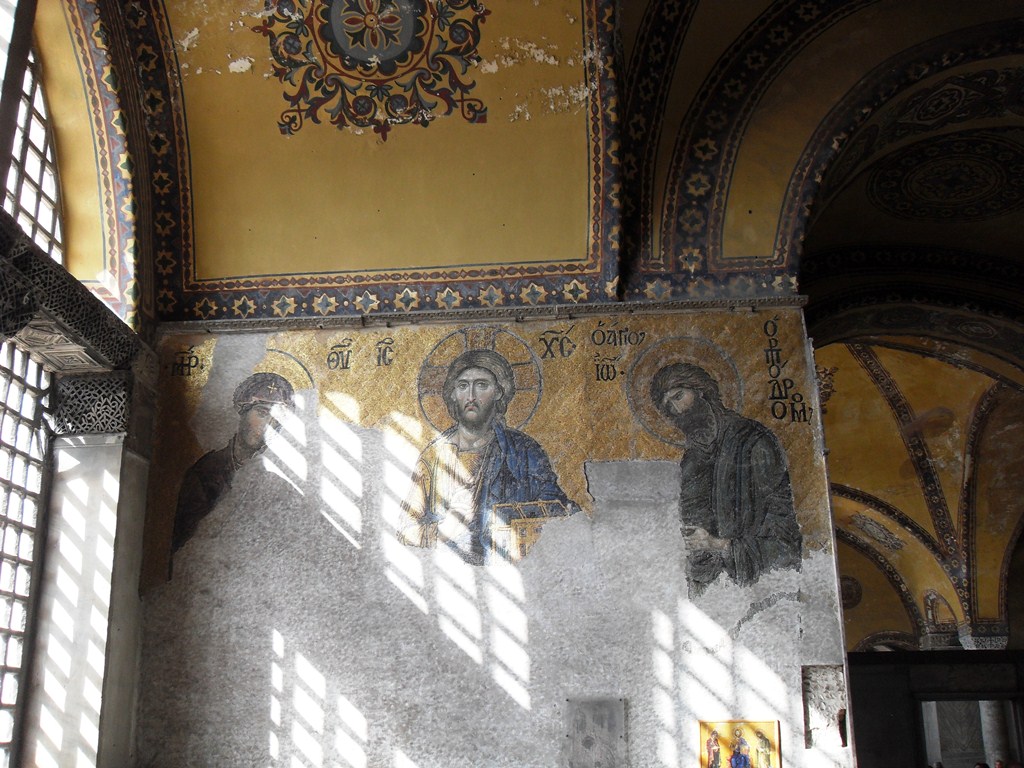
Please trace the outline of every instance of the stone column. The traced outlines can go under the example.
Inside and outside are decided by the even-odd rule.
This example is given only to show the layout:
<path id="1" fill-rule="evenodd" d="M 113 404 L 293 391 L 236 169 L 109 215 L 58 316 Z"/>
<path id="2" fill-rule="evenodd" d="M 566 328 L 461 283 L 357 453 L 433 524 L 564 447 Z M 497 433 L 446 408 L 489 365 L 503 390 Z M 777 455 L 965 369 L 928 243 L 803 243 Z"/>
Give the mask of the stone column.
<path id="1" fill-rule="evenodd" d="M 117 517 L 118 480 L 121 468 L 123 435 L 85 435 L 54 438 L 54 470 L 51 485 L 45 558 L 38 593 L 38 610 L 26 721 L 25 759 L 27 765 L 66 765 L 97 766 L 105 683 L 107 676 L 106 662 Z"/>
<path id="2" fill-rule="evenodd" d="M 922 701 L 921 710 L 925 739 L 926 760 L 929 766 L 942 761 L 942 754 L 940 737 L 939 718 L 936 701 Z"/>
<path id="3" fill-rule="evenodd" d="M 989 765 L 994 765 L 997 759 L 1005 761 L 1009 759 L 1008 737 L 1003 705 L 1000 700 L 983 700 L 978 702 L 981 720 L 982 735 L 986 760 Z"/>
<path id="4" fill-rule="evenodd" d="M 149 459 L 148 448 L 153 391 L 126 370 L 57 379 L 52 424 L 60 434 L 53 441 L 53 472 L 50 488 L 47 541 L 40 582 L 38 620 L 24 734 L 27 765 L 123 766 L 135 763 L 135 706 L 141 635 L 141 605 L 138 588 Z"/>

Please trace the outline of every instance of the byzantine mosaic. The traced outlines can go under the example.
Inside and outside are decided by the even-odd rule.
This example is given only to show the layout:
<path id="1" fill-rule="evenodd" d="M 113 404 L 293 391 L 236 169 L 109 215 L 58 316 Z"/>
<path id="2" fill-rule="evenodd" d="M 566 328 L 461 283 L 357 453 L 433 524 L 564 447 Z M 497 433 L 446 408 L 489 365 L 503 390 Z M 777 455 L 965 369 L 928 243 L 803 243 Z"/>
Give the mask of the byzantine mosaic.
<path id="1" fill-rule="evenodd" d="M 396 457 L 387 506 L 402 539 L 411 546 L 433 546 L 441 541 L 457 546 L 444 520 L 464 492 L 469 529 L 463 554 L 468 562 L 484 562 L 495 550 L 517 559 L 525 557 L 549 517 L 595 512 L 588 485 L 587 464 L 612 461 L 679 461 L 708 496 L 680 509 L 682 527 L 692 532 L 704 526 L 717 471 L 725 478 L 720 497 L 743 492 L 759 498 L 749 509 L 751 520 L 718 530 L 723 542 L 760 515 L 770 518 L 772 544 L 744 564 L 724 568 L 715 557 L 705 573 L 694 563 L 691 590 L 699 591 L 723 571 L 739 584 L 755 582 L 762 569 L 800 567 L 801 552 L 830 549 L 829 522 L 820 515 L 825 496 L 813 370 L 807 365 L 800 310 L 596 316 L 572 319 L 219 335 L 170 333 L 160 342 L 160 405 L 155 462 L 164 469 L 151 482 L 149 546 L 158 561 L 186 541 L 238 469 L 255 455 L 278 465 L 283 475 L 310 477 L 310 464 L 334 465 L 334 486 L 375 482 L 364 475 L 356 450 L 338 438 L 391 445 Z M 343 506 L 351 510 L 368 502 L 346 491 Z M 758 477 L 755 481 L 735 480 L 736 467 Z M 325 511 L 344 530 L 345 513 Z M 737 491 L 738 481 L 762 485 Z M 217 467 L 204 476 L 201 463 Z"/>

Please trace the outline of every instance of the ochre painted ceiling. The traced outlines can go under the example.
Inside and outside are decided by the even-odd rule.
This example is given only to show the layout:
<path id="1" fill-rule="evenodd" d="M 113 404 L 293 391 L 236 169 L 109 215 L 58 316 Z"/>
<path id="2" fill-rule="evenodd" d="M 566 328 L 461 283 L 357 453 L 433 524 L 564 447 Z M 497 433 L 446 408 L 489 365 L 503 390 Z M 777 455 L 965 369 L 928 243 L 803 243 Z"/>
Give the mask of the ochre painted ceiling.
<path id="1" fill-rule="evenodd" d="M 366 12 L 379 4 L 368 0 L 331 7 L 328 23 L 311 10 L 306 35 L 293 33 L 282 3 L 277 14 L 264 14 L 262 3 L 167 2 L 169 24 L 175 43 L 187 123 L 194 216 L 194 268 L 197 281 L 253 275 L 308 275 L 529 262 L 585 261 L 589 247 L 590 175 L 585 59 L 587 25 L 578 2 L 489 0 L 485 12 L 447 5 L 453 26 L 443 27 L 444 12 L 437 10 L 433 34 L 454 46 L 458 21 L 479 26 L 480 40 L 473 53 L 448 59 L 435 50 L 434 65 L 470 69 L 452 73 L 471 86 L 466 95 L 484 111 L 486 122 L 475 122 L 459 112 L 435 108 L 428 125 L 395 123 L 384 135 L 351 119 L 344 129 L 332 124 L 330 108 L 373 109 L 374 90 L 365 88 L 334 100 L 331 92 L 355 84 L 347 74 L 356 68 L 333 56 L 328 46 L 334 25 L 368 37 L 376 28 Z M 407 82 L 433 71 L 416 57 L 408 64 L 399 59 L 397 73 L 377 72 L 390 94 L 379 99 L 386 105 L 417 97 L 440 102 Z M 276 74 L 293 62 L 280 49 L 305 46 L 336 72 L 334 83 L 298 67 Z M 305 110 L 291 112 L 285 96 L 311 91 Z M 283 130 L 278 124 L 290 120 L 302 121 Z M 522 30 L 543 30 L 543 34 L 522 35 Z M 314 113 L 317 98 L 326 102 Z"/>
<path id="2" fill-rule="evenodd" d="M 60 156 L 77 159 L 92 144 L 92 178 L 69 167 L 65 178 L 73 269 L 124 294 L 121 314 L 133 321 L 282 318 L 610 301 L 791 296 L 796 290 L 806 232 L 809 258 L 859 246 L 944 245 L 1008 257 L 1017 252 L 1015 161 L 1015 68 L 1020 56 L 1020 0 L 967 4 L 953 0 L 858 0 L 847 2 L 549 1 L 328 0 L 210 3 L 199 0 L 149 0 L 122 7 L 107 0 L 41 0 L 37 36 L 57 112 Z M 977 238 L 968 240 L 948 210 L 969 199 L 981 205 Z M 886 190 L 896 187 L 911 206 L 886 203 Z M 83 223 L 100 220 L 102 235 Z"/>
<path id="3" fill-rule="evenodd" d="M 824 417 L 834 515 L 840 543 L 840 569 L 849 608 L 862 606 L 857 623 L 846 628 L 850 648 L 890 644 L 915 646 L 918 635 L 933 635 L 943 645 L 954 644 L 960 626 L 969 626 L 978 637 L 1007 634 L 1006 584 L 1016 539 L 1024 518 L 1020 458 L 1024 431 L 1021 391 L 971 367 L 971 361 L 870 344 L 833 344 L 817 351 L 816 360 L 829 392 Z M 896 598 L 903 603 L 904 614 L 894 623 L 889 609 L 875 611 L 871 606 L 894 605 Z M 898 627 L 905 620 L 911 629 Z"/>
<path id="4" fill-rule="evenodd" d="M 344 316 L 609 303 L 789 300 L 803 293 L 828 401 L 825 422 L 842 572 L 847 577 L 850 645 L 983 644 L 1006 634 L 1009 617 L 1002 597 L 1013 547 L 1019 537 L 1018 402 L 1024 383 L 1022 276 L 1024 189 L 1024 0 L 620 0 L 269 0 L 212 3 L 207 0 L 39 0 L 36 35 L 56 129 L 72 269 L 148 338 L 165 321 L 327 320 Z"/>

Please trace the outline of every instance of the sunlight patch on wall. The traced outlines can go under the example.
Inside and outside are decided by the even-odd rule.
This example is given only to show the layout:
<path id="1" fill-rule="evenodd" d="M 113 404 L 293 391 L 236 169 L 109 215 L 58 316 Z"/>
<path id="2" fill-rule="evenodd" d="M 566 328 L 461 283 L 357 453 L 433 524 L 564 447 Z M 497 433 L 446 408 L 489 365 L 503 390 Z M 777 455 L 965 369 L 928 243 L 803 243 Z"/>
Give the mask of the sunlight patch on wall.
<path id="1" fill-rule="evenodd" d="M 319 410 L 321 470 L 320 493 L 322 502 L 321 513 L 353 546 L 360 549 L 363 526 L 361 507 L 363 500 L 363 448 L 361 438 L 343 418 L 345 413 L 332 396 Z M 355 410 L 358 417 L 358 405 Z"/>
<path id="2" fill-rule="evenodd" d="M 411 483 L 412 468 L 415 464 L 418 454 L 416 447 L 410 440 L 407 428 L 413 428 L 414 422 L 402 413 L 392 411 L 385 421 L 383 432 L 385 455 L 383 470 L 384 491 L 382 495 L 380 510 L 384 525 L 381 535 L 382 548 L 388 563 L 385 573 L 389 581 L 423 614 L 428 614 L 429 610 L 425 596 L 425 581 L 422 563 L 413 552 L 398 540 L 395 534 L 402 526 L 406 514 L 401 508 L 401 502 L 407 496 Z"/>
<path id="3" fill-rule="evenodd" d="M 305 401 L 299 394 L 294 397 L 294 411 L 280 405 L 273 406 L 272 417 L 278 428 L 267 430 L 265 438 L 267 447 L 262 459 L 265 467 L 289 482 L 300 495 L 304 495 L 304 487 L 308 478 L 308 463 L 305 456 L 308 447 L 306 429 L 301 415 L 305 408 Z"/>
<path id="4" fill-rule="evenodd" d="M 352 703 L 345 695 L 337 695 L 337 706 L 340 723 L 335 730 L 335 747 L 346 762 L 349 768 L 366 768 L 367 762 L 365 747 L 369 737 L 369 733 L 367 719 Z"/>
<path id="5" fill-rule="evenodd" d="M 384 523 L 381 544 L 387 560 L 386 577 L 422 614 L 429 614 L 433 605 L 441 633 L 476 665 L 489 666 L 492 679 L 519 707 L 530 710 L 530 661 L 526 646 L 528 638 L 526 614 L 522 606 L 524 595 L 522 579 L 515 565 L 496 557 L 486 569 L 488 582 L 481 584 L 482 573 L 448 546 L 436 546 L 430 559 L 424 560 L 394 534 L 409 525 L 409 515 L 403 508 L 403 502 L 409 495 L 424 428 L 420 420 L 392 411 L 384 422 L 384 491 L 381 502 L 381 513 Z M 459 539 L 458 531 L 445 530 L 448 539 Z M 451 515 L 449 526 L 459 522 Z"/>
<path id="6" fill-rule="evenodd" d="M 370 734 L 367 719 L 348 697 L 335 691 L 340 681 L 328 679 L 316 665 L 287 641 L 281 631 L 274 629 L 270 640 L 273 652 L 270 674 L 271 687 L 270 706 L 269 756 L 276 763 L 305 768 L 367 768 L 366 748 Z M 324 762 L 327 754 L 342 758 L 345 763 Z"/>
<path id="7" fill-rule="evenodd" d="M 419 768 L 419 766 L 412 760 L 400 749 L 396 749 L 394 753 L 394 768 Z"/>
<path id="8" fill-rule="evenodd" d="M 388 562 L 388 566 L 385 571 L 386 578 L 423 614 L 428 614 L 429 610 L 426 600 L 423 595 L 424 583 L 424 577 L 422 565 L 413 553 L 392 535 L 386 532 L 381 535 L 381 541 L 383 552 Z"/>
<path id="9" fill-rule="evenodd" d="M 521 575 L 516 566 L 508 561 L 498 561 L 487 569 L 488 583 L 485 590 L 491 626 L 492 678 L 519 706 L 526 710 L 531 709 L 531 698 L 528 690 L 531 662 L 527 648 L 529 636 L 527 615 L 524 607 L 525 593 Z"/>
<path id="10" fill-rule="evenodd" d="M 802 701 L 786 701 L 780 710 L 779 690 L 786 690 L 786 682 L 760 658 L 753 653 L 739 636 L 739 628 L 745 623 L 742 618 L 731 627 L 723 626 L 690 601 L 679 598 L 674 627 L 665 615 L 657 611 L 652 618 L 656 649 L 675 660 L 666 661 L 656 650 L 655 656 L 660 681 L 669 666 L 674 666 L 672 672 L 677 684 L 669 692 L 678 704 L 682 721 L 751 719 L 753 712 L 759 720 L 780 720 L 784 732 L 802 734 Z M 676 730 L 677 743 L 682 747 L 683 761 L 697 764 L 705 745 Z M 704 701 L 701 712 L 692 711 L 687 701 L 692 699 Z M 721 745 L 723 765 L 727 758 L 729 742 L 723 734 Z M 767 600 L 769 609 L 779 601 Z M 757 627 L 749 627 L 746 632 L 757 632 Z M 674 634 L 675 644 L 670 646 Z"/>
<path id="11" fill-rule="evenodd" d="M 438 608 L 438 624 L 442 632 L 479 666 L 483 661 L 481 646 L 483 628 L 480 610 L 476 607 L 477 587 L 473 566 L 461 561 L 456 554 L 446 547 L 437 547 L 433 560 L 437 568 L 434 583 L 434 595 Z"/>
<path id="12" fill-rule="evenodd" d="M 40 683 L 29 719 L 39 724 L 26 751 L 35 764 L 42 766 L 95 764 L 99 742 L 99 729 L 110 602 L 119 477 L 108 468 L 101 471 L 73 455 L 78 446 L 55 448 L 57 471 L 53 491 L 53 515 L 51 524 L 52 558 L 49 586 L 41 592 L 39 641 Z"/>

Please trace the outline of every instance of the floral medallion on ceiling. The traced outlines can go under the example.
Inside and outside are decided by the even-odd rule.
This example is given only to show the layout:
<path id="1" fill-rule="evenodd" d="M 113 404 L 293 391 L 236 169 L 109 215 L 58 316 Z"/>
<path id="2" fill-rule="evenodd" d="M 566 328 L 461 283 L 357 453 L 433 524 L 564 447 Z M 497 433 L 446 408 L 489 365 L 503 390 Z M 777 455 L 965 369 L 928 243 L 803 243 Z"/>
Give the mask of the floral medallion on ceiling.
<path id="1" fill-rule="evenodd" d="M 426 126 L 437 116 L 457 112 L 470 123 L 486 123 L 487 110 L 482 101 L 470 96 L 477 83 L 466 76 L 470 66 L 480 61 L 478 50 L 482 24 L 490 12 L 476 0 L 270 0 L 264 22 L 253 29 L 269 39 L 274 74 L 286 87 L 284 96 L 289 106 L 282 112 L 278 127 L 285 134 L 295 134 L 307 121 L 318 123 L 326 120 L 338 127 L 373 128 L 385 141 L 392 126 L 413 123 Z"/>
<path id="2" fill-rule="evenodd" d="M 1024 206 L 1024 147 L 1015 137 L 1004 137 L 982 132 L 963 132 L 920 142 L 903 148 L 881 162 L 869 180 L 868 195 L 874 206 L 900 219 L 974 221 L 1009 214 Z"/>

